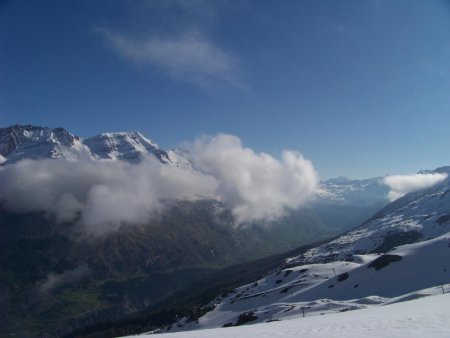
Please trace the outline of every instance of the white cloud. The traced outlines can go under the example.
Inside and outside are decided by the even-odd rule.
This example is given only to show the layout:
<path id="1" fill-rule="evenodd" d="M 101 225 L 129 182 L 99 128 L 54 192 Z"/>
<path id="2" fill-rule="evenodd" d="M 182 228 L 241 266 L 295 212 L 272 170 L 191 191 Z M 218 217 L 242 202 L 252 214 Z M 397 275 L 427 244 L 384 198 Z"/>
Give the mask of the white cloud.
<path id="1" fill-rule="evenodd" d="M 447 176 L 446 174 L 438 173 L 433 173 L 431 174 L 424 174 L 402 175 L 394 175 L 388 176 L 383 179 L 383 183 L 390 187 L 391 189 L 388 195 L 389 201 L 393 201 L 411 192 L 418 191 L 427 188 L 431 187 L 436 184 L 444 180 Z"/>
<path id="2" fill-rule="evenodd" d="M 174 167 L 160 164 L 154 157 L 146 158 L 138 164 L 129 164 L 121 161 L 89 160 L 70 161 L 66 160 L 25 160 L 0 168 L 0 203 L 10 210 L 17 212 L 45 212 L 56 217 L 59 222 L 74 221 L 90 234 L 101 234 L 118 228 L 123 224 L 145 223 L 163 211 L 167 204 L 176 200 L 193 201 L 206 198 L 221 200 L 230 207 L 238 224 L 251 221 L 272 220 L 283 215 L 287 208 L 297 208 L 313 195 L 318 182 L 318 178 L 311 162 L 303 158 L 299 153 L 291 151 L 283 152 L 281 161 L 265 153 L 256 153 L 251 149 L 243 147 L 241 141 L 236 136 L 220 134 L 214 137 L 202 137 L 193 142 L 187 153 L 194 169 Z"/>
<path id="3" fill-rule="evenodd" d="M 238 223 L 260 220 L 270 220 L 282 216 L 287 208 L 297 208 L 313 195 L 318 183 L 318 177 L 311 162 L 303 158 L 301 154 L 293 151 L 284 151 L 280 161 L 265 153 L 256 153 L 251 149 L 243 147 L 240 139 L 232 135 L 220 134 L 214 137 L 203 137 L 196 140 L 190 147 L 188 155 L 195 168 L 214 177 L 218 183 L 217 195 L 229 204 Z"/>
<path id="4" fill-rule="evenodd" d="M 138 64 L 152 66 L 175 80 L 189 82 L 201 87 L 206 88 L 217 85 L 225 85 L 240 89 L 246 90 L 247 86 L 242 81 L 237 59 L 232 55 L 221 48 L 203 34 L 193 31 L 170 37 L 164 37 L 160 35 L 153 35 L 145 39 L 132 39 L 105 28 L 96 28 L 96 32 L 100 34 L 114 50 L 126 58 Z"/>

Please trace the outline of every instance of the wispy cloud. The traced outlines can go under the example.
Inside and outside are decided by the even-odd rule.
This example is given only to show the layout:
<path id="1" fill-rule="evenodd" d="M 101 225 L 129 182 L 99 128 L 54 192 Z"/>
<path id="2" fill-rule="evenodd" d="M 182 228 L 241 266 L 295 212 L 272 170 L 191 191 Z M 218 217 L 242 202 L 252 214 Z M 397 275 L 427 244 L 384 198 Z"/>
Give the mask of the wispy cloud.
<path id="1" fill-rule="evenodd" d="M 102 36 L 105 40 L 114 50 L 127 59 L 138 64 L 151 66 L 161 71 L 172 79 L 192 83 L 203 88 L 220 85 L 230 86 L 237 89 L 246 90 L 247 88 L 242 78 L 238 60 L 230 53 L 225 51 L 203 34 L 196 32 L 191 32 L 173 37 L 165 37 L 156 35 L 143 39 L 133 39 L 103 27 L 98 27 L 94 30 Z"/>
<path id="2" fill-rule="evenodd" d="M 388 176 L 383 179 L 383 183 L 389 186 L 391 189 L 388 195 L 389 200 L 393 201 L 411 192 L 418 191 L 427 188 L 431 187 L 436 184 L 446 179 L 447 175 L 439 173 L 434 173 L 430 174 L 424 174 L 402 175 L 394 175 Z"/>
<path id="3" fill-rule="evenodd" d="M 76 268 L 72 270 L 67 270 L 60 274 L 54 273 L 52 272 L 47 275 L 45 279 L 38 284 L 38 288 L 40 292 L 46 293 L 64 285 L 72 284 L 86 277 L 91 273 L 91 269 L 86 265 L 81 265 Z"/>
<path id="4" fill-rule="evenodd" d="M 111 22 L 105 22 L 94 27 L 94 31 L 105 41 L 107 46 L 128 60 L 139 65 L 153 68 L 171 79 L 178 81 L 190 83 L 205 89 L 213 87 L 226 87 L 241 90 L 247 90 L 248 86 L 243 79 L 241 64 L 237 57 L 229 48 L 225 48 L 214 35 L 215 28 L 221 24 L 224 15 L 237 10 L 240 6 L 235 4 L 231 5 L 227 0 L 168 0 L 166 1 L 138 1 L 128 5 L 124 8 L 129 14 L 126 21 L 120 26 Z"/>

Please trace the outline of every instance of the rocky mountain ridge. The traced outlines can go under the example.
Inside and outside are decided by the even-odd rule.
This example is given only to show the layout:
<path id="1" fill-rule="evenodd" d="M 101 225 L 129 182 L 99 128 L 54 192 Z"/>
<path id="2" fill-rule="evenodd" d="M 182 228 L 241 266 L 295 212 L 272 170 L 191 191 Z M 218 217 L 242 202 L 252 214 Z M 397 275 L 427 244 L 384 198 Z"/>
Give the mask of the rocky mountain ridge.
<path id="1" fill-rule="evenodd" d="M 156 157 L 162 164 L 177 165 L 184 162 L 173 151 L 167 152 L 159 148 L 157 143 L 145 137 L 138 132 L 126 132 L 104 133 L 84 139 L 74 135 L 63 128 L 56 128 L 38 127 L 30 125 L 15 125 L 5 128 L 0 128 L 0 156 L 5 159 L 3 163 L 13 163 L 23 159 L 42 159 L 46 158 L 76 160 L 82 159 L 105 160 L 121 160 L 133 163 L 139 162 L 143 156 L 151 155 Z"/>

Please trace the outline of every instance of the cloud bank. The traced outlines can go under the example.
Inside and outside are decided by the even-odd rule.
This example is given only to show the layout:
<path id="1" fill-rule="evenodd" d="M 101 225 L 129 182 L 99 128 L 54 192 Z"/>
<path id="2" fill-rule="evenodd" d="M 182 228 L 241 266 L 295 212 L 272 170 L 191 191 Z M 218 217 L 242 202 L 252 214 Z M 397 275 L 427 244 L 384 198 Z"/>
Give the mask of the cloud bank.
<path id="1" fill-rule="evenodd" d="M 55 217 L 59 222 L 74 221 L 90 233 L 101 234 L 118 228 L 123 224 L 145 223 L 162 212 L 169 203 L 179 200 L 195 201 L 201 199 L 218 199 L 230 207 L 237 223 L 272 220 L 283 215 L 287 208 L 297 208 L 313 195 L 319 180 L 311 162 L 305 159 L 297 152 L 287 151 L 283 152 L 281 161 L 265 153 L 257 153 L 243 146 L 238 137 L 221 134 L 214 137 L 202 137 L 191 143 L 189 149 L 184 152 L 194 168 L 182 168 L 162 164 L 150 156 L 144 159 L 138 164 L 107 160 L 83 160 L 75 161 L 46 159 L 37 161 L 25 160 L 0 168 L 0 203 L 8 209 L 17 212 L 45 212 Z"/>
<path id="2" fill-rule="evenodd" d="M 447 178 L 447 174 L 437 173 L 432 173 L 430 174 L 424 174 L 402 175 L 394 175 L 388 176 L 383 179 L 383 183 L 390 187 L 390 192 L 388 193 L 388 197 L 391 202 L 411 192 L 418 191 L 427 188 L 431 187 Z"/>

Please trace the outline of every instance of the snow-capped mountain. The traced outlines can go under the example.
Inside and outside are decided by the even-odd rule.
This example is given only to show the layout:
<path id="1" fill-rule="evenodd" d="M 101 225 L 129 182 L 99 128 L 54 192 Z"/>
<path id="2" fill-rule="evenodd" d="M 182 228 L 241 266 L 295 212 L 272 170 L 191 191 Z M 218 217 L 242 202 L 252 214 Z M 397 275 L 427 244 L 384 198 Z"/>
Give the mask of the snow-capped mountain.
<path id="1" fill-rule="evenodd" d="M 47 128 L 37 127 L 29 125 L 23 126 L 15 125 L 9 127 L 0 129 L 0 154 L 5 160 L 4 162 L 12 163 L 22 159 L 62 158 L 73 159 L 89 154 L 89 150 L 82 143 L 78 137 L 73 135 L 62 128 L 57 128 L 53 129 Z"/>
<path id="2" fill-rule="evenodd" d="M 450 177 L 432 188 L 409 194 L 388 205 L 359 227 L 329 242 L 306 251 L 301 255 L 288 259 L 283 267 L 252 283 L 245 285 L 219 297 L 209 304 L 210 311 L 199 318 L 186 318 L 166 330 L 177 331 L 220 327 L 237 326 L 247 323 L 269 322 L 303 316 L 304 312 L 310 315 L 347 311 L 408 300 L 439 292 L 445 284 L 450 283 Z M 435 172 L 450 173 L 449 167 L 435 169 Z"/>
<path id="3" fill-rule="evenodd" d="M 155 142 L 145 137 L 138 132 L 117 132 L 115 133 L 103 133 L 93 137 L 83 140 L 83 144 L 88 147 L 95 158 L 101 159 L 124 160 L 130 162 L 138 162 L 143 155 L 144 154 L 152 154 L 156 156 L 161 163 L 171 163 L 168 155 L 165 151 L 161 150 Z"/>
<path id="4" fill-rule="evenodd" d="M 343 177 L 339 177 L 330 179 L 320 182 L 317 192 L 318 198 L 318 202 L 327 203 L 331 203 L 341 205 L 361 205 L 359 206 L 369 205 L 380 202 L 383 203 L 387 203 L 387 195 L 389 191 L 389 187 L 382 182 L 382 177 L 378 177 L 359 180 L 354 180 Z"/>
<path id="5" fill-rule="evenodd" d="M 188 165 L 188 161 L 180 154 L 174 151 L 165 152 L 153 141 L 136 132 L 103 133 L 90 138 L 82 139 L 61 128 L 54 129 L 43 127 L 14 125 L 6 128 L 0 128 L 0 163 L 13 163 L 23 159 L 47 159 L 45 158 L 74 160 L 81 159 L 98 159 L 121 160 L 134 163 L 139 161 L 144 155 L 153 155 L 163 164 L 182 166 Z"/>
<path id="6" fill-rule="evenodd" d="M 321 220 L 326 225 L 340 230 L 342 232 L 346 231 L 365 221 L 389 202 L 388 198 L 389 188 L 383 181 L 383 177 L 378 177 L 360 180 L 354 180 L 342 177 L 325 180 L 320 182 L 316 194 L 315 200 L 311 203 L 311 207 Z"/>

